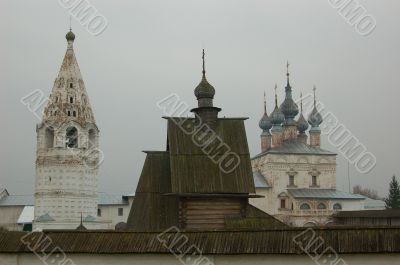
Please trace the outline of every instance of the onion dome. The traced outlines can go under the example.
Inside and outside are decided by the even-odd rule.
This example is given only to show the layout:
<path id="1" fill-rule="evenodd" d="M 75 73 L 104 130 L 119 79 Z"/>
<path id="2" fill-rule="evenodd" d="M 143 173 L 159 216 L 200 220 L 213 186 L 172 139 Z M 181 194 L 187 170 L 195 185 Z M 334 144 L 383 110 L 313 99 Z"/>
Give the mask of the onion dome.
<path id="1" fill-rule="evenodd" d="M 67 42 L 68 41 L 72 41 L 72 43 L 75 39 L 75 34 L 70 30 L 66 35 Z"/>
<path id="2" fill-rule="evenodd" d="M 272 128 L 272 124 L 270 119 L 267 114 L 266 106 L 265 91 L 264 93 L 264 113 L 262 117 L 259 122 L 259 127 L 264 131 L 262 132 L 267 132 Z"/>
<path id="3" fill-rule="evenodd" d="M 270 118 L 272 125 L 277 126 L 279 126 L 284 122 L 285 118 L 285 117 L 281 110 L 278 106 L 277 96 L 276 91 L 277 87 L 275 84 L 275 108 L 273 112 L 271 113 Z"/>
<path id="4" fill-rule="evenodd" d="M 292 98 L 292 89 L 290 85 L 289 78 L 289 70 L 288 72 L 289 62 L 287 65 L 287 84 L 285 88 L 286 95 L 284 100 L 280 107 L 282 112 L 285 117 L 287 123 L 290 124 L 290 123 L 294 123 L 294 117 L 299 113 L 299 109 L 297 105 Z"/>
<path id="5" fill-rule="evenodd" d="M 308 129 L 309 125 L 305 118 L 304 117 L 302 113 L 301 113 L 299 118 L 297 122 L 297 128 L 300 133 L 303 133 Z"/>
<path id="6" fill-rule="evenodd" d="M 197 87 L 195 88 L 194 93 L 198 101 L 198 106 L 201 107 L 213 107 L 213 99 L 215 94 L 215 90 L 213 86 L 207 81 L 205 73 L 206 73 L 205 68 L 205 53 L 203 48 L 203 50 L 202 58 L 203 62 L 202 78 L 201 80 Z"/>
<path id="7" fill-rule="evenodd" d="M 215 90 L 213 86 L 207 81 L 205 74 L 204 70 L 201 82 L 199 83 L 194 92 L 197 99 L 204 98 L 208 98 L 213 99 L 215 94 Z"/>
<path id="8" fill-rule="evenodd" d="M 319 126 L 323 121 L 322 115 L 319 113 L 316 107 L 316 98 L 315 94 L 316 88 L 314 85 L 314 107 L 308 118 L 308 123 L 314 128 L 319 127 Z"/>
<path id="9" fill-rule="evenodd" d="M 302 134 L 309 128 L 309 125 L 305 118 L 304 119 L 303 112 L 302 95 L 301 93 L 301 103 L 300 107 L 301 111 L 300 112 L 300 116 L 297 122 L 297 128 L 301 135 Z"/>

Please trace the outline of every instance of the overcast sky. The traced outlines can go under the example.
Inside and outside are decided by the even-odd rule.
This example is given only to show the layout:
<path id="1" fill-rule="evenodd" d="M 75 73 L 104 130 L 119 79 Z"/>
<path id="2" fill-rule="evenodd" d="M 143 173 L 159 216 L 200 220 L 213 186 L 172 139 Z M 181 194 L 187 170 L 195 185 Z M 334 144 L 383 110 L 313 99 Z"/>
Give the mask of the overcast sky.
<path id="1" fill-rule="evenodd" d="M 295 97 L 312 91 L 313 84 L 318 85 L 317 97 L 377 158 L 376 168 L 367 174 L 358 173 L 354 166 L 350 168 L 352 185 L 358 184 L 378 190 L 385 197 L 391 175 L 400 175 L 399 151 L 400 147 L 399 97 L 400 43 L 399 31 L 400 21 L 400 2 L 395 0 L 359 1 L 377 21 L 377 28 L 368 36 L 361 36 L 330 5 L 328 0 L 226 1 L 159 0 L 133 1 L 90 1 L 108 19 L 108 28 L 98 36 L 93 36 L 74 19 L 71 24 L 76 37 L 74 48 L 101 134 L 100 143 L 105 155 L 100 174 L 100 190 L 111 193 L 134 193 L 145 156 L 141 150 L 164 150 L 166 142 L 166 121 L 161 119 L 162 113 L 155 102 L 175 92 L 192 107 L 196 104 L 193 92 L 201 77 L 201 49 L 206 48 L 206 64 L 208 81 L 216 88 L 215 105 L 222 108 L 221 116 L 243 116 L 251 118 L 245 122 L 251 155 L 259 154 L 260 146 L 258 122 L 262 114 L 262 91 L 267 93 L 269 114 L 273 108 L 273 87 L 277 82 L 281 101 L 284 95 L 286 61 L 290 60 L 291 82 Z M 69 13 L 56 0 L 0 0 L 1 61 L 0 76 L 1 84 L 0 111 L 1 115 L 0 184 L 14 194 L 34 194 L 36 136 L 35 127 L 38 121 L 19 100 L 36 89 L 41 89 L 47 96 L 59 70 L 66 48 L 65 35 L 69 26 Z M 339 190 L 347 190 L 347 161 L 338 155 L 337 186 Z M 324 136 L 323 148 L 336 152 Z"/>

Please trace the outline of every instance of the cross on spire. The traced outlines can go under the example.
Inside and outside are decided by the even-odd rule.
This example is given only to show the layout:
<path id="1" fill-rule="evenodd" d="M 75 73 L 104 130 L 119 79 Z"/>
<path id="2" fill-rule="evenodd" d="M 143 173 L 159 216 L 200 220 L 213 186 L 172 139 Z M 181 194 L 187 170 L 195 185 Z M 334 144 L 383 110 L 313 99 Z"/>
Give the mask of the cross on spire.
<path id="1" fill-rule="evenodd" d="M 275 107 L 279 106 L 278 105 L 277 94 L 277 84 L 275 84 L 275 89 L 274 87 L 275 93 Z"/>
<path id="2" fill-rule="evenodd" d="M 303 111 L 303 99 L 302 92 L 300 92 L 300 98 L 301 102 L 300 100 L 300 104 L 301 114 Z"/>
<path id="3" fill-rule="evenodd" d="M 264 111 L 265 115 L 267 111 L 266 108 L 266 93 L 264 90 Z"/>
<path id="4" fill-rule="evenodd" d="M 314 108 L 316 105 L 316 85 L 313 86 L 314 101 Z"/>
<path id="5" fill-rule="evenodd" d="M 202 56 L 203 70 L 202 71 L 204 77 L 205 74 L 205 51 L 203 48 L 202 52 Z"/>
<path id="6" fill-rule="evenodd" d="M 289 87 L 289 74 L 290 76 L 289 71 L 289 67 L 290 65 L 288 61 L 287 62 L 286 66 L 287 70 L 287 74 L 286 72 L 287 78 L 287 84 Z"/>
<path id="7" fill-rule="evenodd" d="M 72 31 L 72 17 L 70 14 L 69 19 L 69 30 Z"/>

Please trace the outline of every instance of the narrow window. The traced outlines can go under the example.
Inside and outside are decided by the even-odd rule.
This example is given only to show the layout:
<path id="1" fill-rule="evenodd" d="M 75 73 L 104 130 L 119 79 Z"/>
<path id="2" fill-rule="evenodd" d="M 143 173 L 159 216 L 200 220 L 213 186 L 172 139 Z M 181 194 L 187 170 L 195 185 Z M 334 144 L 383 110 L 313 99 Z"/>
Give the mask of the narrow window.
<path id="1" fill-rule="evenodd" d="M 312 186 L 317 186 L 317 176 L 312 176 Z"/>
<path id="2" fill-rule="evenodd" d="M 118 216 L 123 216 L 123 208 L 118 208 Z"/>
<path id="3" fill-rule="evenodd" d="M 50 127 L 46 129 L 45 137 L 46 141 L 46 148 L 53 148 L 54 138 L 54 129 Z"/>
<path id="4" fill-rule="evenodd" d="M 69 117 L 71 113 L 69 112 L 71 111 L 68 111 L 68 115 Z"/>
<path id="5" fill-rule="evenodd" d="M 286 207 L 286 200 L 285 199 L 281 199 L 280 202 L 281 205 L 280 206 L 281 209 L 285 209 Z"/>
<path id="6" fill-rule="evenodd" d="M 73 103 L 73 97 L 70 97 L 70 103 Z"/>
<path id="7" fill-rule="evenodd" d="M 294 176 L 289 176 L 289 186 L 294 186 Z"/>
<path id="8" fill-rule="evenodd" d="M 73 148 L 78 148 L 78 132 L 76 128 L 74 127 L 69 127 L 66 132 L 66 147 Z"/>
<path id="9" fill-rule="evenodd" d="M 101 217 L 101 213 L 102 215 L 101 210 L 102 209 L 97 209 L 97 216 L 100 217 Z"/>
<path id="10" fill-rule="evenodd" d="M 76 117 L 76 111 L 73 111 L 73 117 Z"/>
<path id="11" fill-rule="evenodd" d="M 89 144 L 88 142 L 89 146 L 88 145 L 89 149 L 93 148 L 95 145 L 96 136 L 95 131 L 94 129 L 90 129 L 89 132 Z"/>
<path id="12" fill-rule="evenodd" d="M 70 88 L 73 88 L 73 83 L 70 83 Z"/>

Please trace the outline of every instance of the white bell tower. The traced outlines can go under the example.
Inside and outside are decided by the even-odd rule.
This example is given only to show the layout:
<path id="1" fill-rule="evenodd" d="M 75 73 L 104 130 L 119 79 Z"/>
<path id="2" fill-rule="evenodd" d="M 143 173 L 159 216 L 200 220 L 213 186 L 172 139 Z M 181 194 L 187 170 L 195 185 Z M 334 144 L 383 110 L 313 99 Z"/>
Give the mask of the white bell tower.
<path id="1" fill-rule="evenodd" d="M 101 159 L 101 153 L 99 149 L 99 133 L 89 101 L 85 87 L 74 52 L 73 45 L 75 38 L 74 34 L 71 30 L 66 34 L 67 44 L 67 50 L 44 112 L 42 122 L 37 125 L 37 154 L 36 165 L 34 229 L 76 229 L 81 221 L 81 215 L 86 222 L 85 227 L 91 229 L 102 228 L 100 223 L 96 223 L 98 191 L 98 169 Z"/>

